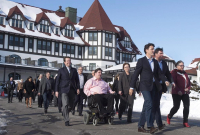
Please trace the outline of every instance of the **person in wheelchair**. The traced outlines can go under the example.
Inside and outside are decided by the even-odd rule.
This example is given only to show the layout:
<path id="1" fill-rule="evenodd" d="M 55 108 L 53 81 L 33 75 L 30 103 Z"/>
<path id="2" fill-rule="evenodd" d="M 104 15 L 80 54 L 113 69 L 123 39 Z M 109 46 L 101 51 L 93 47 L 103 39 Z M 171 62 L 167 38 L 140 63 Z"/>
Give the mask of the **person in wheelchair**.
<path id="1" fill-rule="evenodd" d="M 93 99 L 93 104 L 96 103 L 98 104 L 100 111 L 100 115 L 106 116 L 107 115 L 112 115 L 113 111 L 114 101 L 114 96 L 115 92 L 111 90 L 111 89 L 107 83 L 103 80 L 101 78 L 102 73 L 102 69 L 101 68 L 97 68 L 94 72 L 94 77 L 88 80 L 85 85 L 84 88 L 84 92 L 88 97 L 88 101 L 92 99 L 91 98 Z M 107 109 L 106 110 L 105 105 L 107 105 Z"/>

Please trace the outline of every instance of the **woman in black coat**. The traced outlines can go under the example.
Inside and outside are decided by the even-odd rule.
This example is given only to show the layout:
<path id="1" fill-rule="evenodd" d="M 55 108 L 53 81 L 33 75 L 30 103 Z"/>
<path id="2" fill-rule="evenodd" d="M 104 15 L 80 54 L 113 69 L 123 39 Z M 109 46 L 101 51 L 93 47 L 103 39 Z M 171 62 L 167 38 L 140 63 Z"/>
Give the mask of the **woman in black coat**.
<path id="1" fill-rule="evenodd" d="M 118 73 L 115 77 L 113 85 L 113 89 L 111 90 L 115 91 L 116 94 L 114 98 L 115 98 L 115 104 L 116 114 L 118 114 L 118 109 L 119 111 L 118 107 L 119 109 L 119 101 L 120 95 L 118 93 L 118 83 L 119 79 L 119 75 Z"/>
<path id="2" fill-rule="evenodd" d="M 43 96 L 42 95 L 38 95 L 38 107 L 41 108 L 42 108 L 43 100 Z M 43 75 L 41 74 L 40 74 L 36 83 L 36 90 L 38 93 L 39 89 L 40 82 L 41 80 Z"/>
<path id="3" fill-rule="evenodd" d="M 30 78 L 29 76 L 24 85 L 24 87 L 25 95 L 27 107 L 28 107 L 28 101 L 29 103 L 29 108 L 31 108 L 32 98 L 33 92 L 35 88 L 35 86 L 32 80 L 32 79 L 31 75 Z"/>

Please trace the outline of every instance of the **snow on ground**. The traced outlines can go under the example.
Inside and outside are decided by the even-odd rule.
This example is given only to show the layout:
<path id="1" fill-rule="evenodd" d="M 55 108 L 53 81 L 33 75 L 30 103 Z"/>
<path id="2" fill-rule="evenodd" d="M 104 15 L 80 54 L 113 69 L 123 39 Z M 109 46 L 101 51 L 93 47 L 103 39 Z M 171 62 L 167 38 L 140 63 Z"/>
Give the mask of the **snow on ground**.
<path id="1" fill-rule="evenodd" d="M 0 134 L 8 133 L 7 132 L 5 129 L 7 125 L 7 123 L 10 121 L 7 121 L 4 117 L 6 116 L 6 112 L 9 112 L 9 110 L 0 110 Z"/>
<path id="2" fill-rule="evenodd" d="M 160 104 L 161 112 L 162 115 L 166 115 L 166 116 L 168 115 L 170 111 L 173 106 L 173 104 L 172 95 L 170 94 L 163 94 L 161 100 Z M 190 98 L 190 105 L 189 120 L 190 118 L 193 119 L 200 119 L 200 100 L 195 100 Z M 136 100 L 134 102 L 133 111 L 137 112 L 141 112 L 142 110 L 144 100 L 142 96 L 140 98 L 138 94 L 136 96 Z M 182 119 L 183 115 L 183 104 L 181 100 L 181 104 L 180 107 L 178 111 L 174 116 L 175 117 L 181 117 Z M 200 93 L 199 93 L 192 91 L 191 92 L 190 97 L 199 97 L 200 95 Z"/>

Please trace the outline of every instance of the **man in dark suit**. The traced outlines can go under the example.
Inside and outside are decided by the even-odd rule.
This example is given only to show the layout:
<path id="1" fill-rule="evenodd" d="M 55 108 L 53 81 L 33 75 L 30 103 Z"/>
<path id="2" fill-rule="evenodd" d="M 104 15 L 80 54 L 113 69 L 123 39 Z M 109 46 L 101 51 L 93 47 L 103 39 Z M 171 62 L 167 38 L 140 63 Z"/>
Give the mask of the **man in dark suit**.
<path id="1" fill-rule="evenodd" d="M 50 79 L 50 74 L 48 71 L 46 74 L 46 77 L 42 77 L 41 81 L 39 85 L 39 91 L 38 95 L 43 95 L 44 110 L 44 114 L 48 113 L 47 112 L 47 110 L 49 106 L 50 99 L 54 89 L 54 81 L 51 77 Z"/>
<path id="2" fill-rule="evenodd" d="M 65 66 L 63 68 L 59 69 L 57 78 L 56 79 L 56 85 L 55 89 L 56 93 L 55 93 L 58 98 L 58 92 L 61 92 L 62 94 L 62 101 L 63 109 L 62 111 L 65 123 L 65 126 L 70 126 L 69 123 L 69 112 L 72 110 L 74 102 L 75 96 L 75 94 L 80 94 L 80 87 L 78 74 L 76 69 L 71 67 L 71 58 L 69 57 L 64 57 L 64 62 Z"/>
<path id="3" fill-rule="evenodd" d="M 165 93 L 167 90 L 167 88 L 164 82 L 160 81 L 160 83 L 162 86 L 162 90 L 158 91 L 155 96 L 154 101 L 153 101 L 155 105 L 155 116 L 152 118 L 157 121 L 156 122 L 160 131 L 161 130 L 165 127 L 165 124 L 163 124 L 161 116 L 160 107 L 160 101 L 162 94 L 163 91 Z M 175 85 L 173 81 L 173 79 L 170 72 L 166 62 L 163 59 L 162 61 L 163 57 L 163 49 L 161 48 L 156 48 L 154 54 L 155 58 L 158 62 L 160 68 L 162 72 L 169 81 L 169 82 L 173 84 L 174 88 L 175 86 Z"/>
<path id="4" fill-rule="evenodd" d="M 154 44 L 150 43 L 149 43 L 144 47 L 144 51 L 146 55 L 138 60 L 136 68 L 131 80 L 129 93 L 131 96 L 133 92 L 134 94 L 134 90 L 136 87 L 136 83 L 139 75 L 140 75 L 140 79 L 139 90 L 142 93 L 144 100 L 143 110 L 142 110 L 140 118 L 138 125 L 138 132 L 147 132 L 144 127 L 145 123 L 146 122 L 147 122 L 147 126 L 150 130 L 150 133 L 154 133 L 157 132 L 158 128 L 157 130 L 153 125 L 154 120 L 152 119 L 155 112 L 153 112 L 153 103 L 154 97 L 156 92 L 162 90 L 162 85 L 161 87 L 160 80 L 162 80 L 167 85 L 169 85 L 169 83 L 165 77 L 162 73 L 159 66 L 157 61 L 154 58 L 153 60 L 154 50 Z"/>
<path id="5" fill-rule="evenodd" d="M 85 99 L 88 97 L 84 94 L 83 89 L 85 84 L 87 80 L 87 78 L 83 73 L 83 68 L 81 67 L 78 68 L 78 72 L 80 87 L 80 94 L 75 96 L 74 106 L 73 107 L 72 113 L 74 116 L 75 112 L 75 108 L 78 102 L 78 106 L 77 108 L 79 109 L 77 109 L 79 113 L 79 116 L 84 116 L 82 115 L 83 105 L 83 99 Z"/>
<path id="6" fill-rule="evenodd" d="M 120 102 L 118 116 L 121 121 L 121 119 L 122 115 L 125 110 L 127 107 L 128 105 L 128 109 L 127 122 L 130 123 L 132 122 L 132 113 L 133 109 L 134 95 L 136 94 L 129 95 L 130 83 L 132 75 L 130 72 L 130 65 L 129 63 L 125 63 L 124 62 L 123 67 L 124 72 L 120 74 L 119 78 L 118 87 L 120 98 Z"/>
<path id="7" fill-rule="evenodd" d="M 11 76 L 9 81 L 7 81 L 7 87 L 8 99 L 8 103 L 12 103 L 13 93 L 14 90 L 16 86 L 15 81 L 13 81 L 13 76 L 12 78 Z"/>

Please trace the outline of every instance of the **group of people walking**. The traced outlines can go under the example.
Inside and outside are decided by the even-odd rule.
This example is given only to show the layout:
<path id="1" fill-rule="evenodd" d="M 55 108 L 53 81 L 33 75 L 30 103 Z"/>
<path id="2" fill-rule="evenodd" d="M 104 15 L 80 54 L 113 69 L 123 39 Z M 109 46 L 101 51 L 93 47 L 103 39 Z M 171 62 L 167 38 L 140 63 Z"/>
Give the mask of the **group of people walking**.
<path id="1" fill-rule="evenodd" d="M 78 71 L 75 68 L 71 67 L 71 57 L 64 57 L 64 62 L 65 66 L 58 71 L 58 73 L 54 79 L 50 78 L 50 74 L 48 71 L 45 76 L 40 75 L 36 83 L 33 83 L 31 76 L 28 78 L 24 84 L 22 79 L 18 84 L 19 97 L 19 101 L 22 102 L 23 93 L 25 93 L 27 107 L 31 107 L 32 95 L 35 89 L 38 93 L 38 107 L 42 107 L 42 101 L 44 105 L 44 112 L 46 115 L 49 105 L 49 103 L 52 99 L 52 95 L 54 95 L 54 102 L 57 103 L 58 111 L 62 112 L 66 126 L 70 126 L 69 119 L 69 112 L 72 112 L 73 116 L 75 113 L 75 108 L 78 104 L 77 110 L 80 116 L 82 116 L 83 106 L 83 99 L 87 100 L 92 96 L 98 104 L 102 115 L 108 115 L 113 113 L 114 105 L 115 100 L 115 111 L 121 121 L 123 113 L 127 110 L 127 122 L 132 123 L 132 117 L 135 95 L 136 91 L 140 96 L 142 95 L 144 99 L 143 107 L 138 124 L 138 132 L 149 133 L 154 133 L 160 130 L 164 129 L 165 125 L 162 120 L 160 109 L 160 102 L 162 94 L 167 91 L 167 86 L 172 85 L 172 90 L 173 106 L 168 115 L 167 116 L 167 121 L 168 125 L 173 116 L 179 109 L 181 100 L 183 101 L 184 108 L 183 115 L 183 123 L 184 127 L 189 127 L 188 120 L 190 101 L 189 96 L 191 84 L 187 74 L 184 70 L 184 61 L 179 61 L 175 64 L 176 68 L 170 72 L 166 62 L 163 59 L 163 48 L 157 48 L 154 50 L 155 44 L 149 43 L 144 46 L 145 57 L 138 59 L 135 71 L 131 72 L 129 63 L 124 63 L 122 69 L 123 67 L 124 72 L 116 75 L 112 90 L 109 86 L 101 77 L 102 71 L 100 68 L 96 69 L 92 73 L 93 78 L 89 79 L 83 74 L 83 68 L 79 66 Z M 16 87 L 12 77 L 7 83 L 8 91 L 8 103 L 12 102 L 12 90 Z M 105 102 L 107 102 L 107 110 L 103 107 Z M 154 128 L 154 121 L 156 121 L 158 128 Z M 145 122 L 147 126 L 148 130 L 145 129 Z"/>

